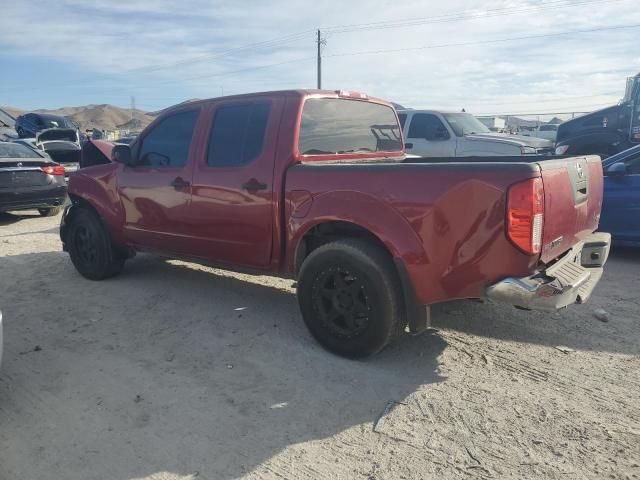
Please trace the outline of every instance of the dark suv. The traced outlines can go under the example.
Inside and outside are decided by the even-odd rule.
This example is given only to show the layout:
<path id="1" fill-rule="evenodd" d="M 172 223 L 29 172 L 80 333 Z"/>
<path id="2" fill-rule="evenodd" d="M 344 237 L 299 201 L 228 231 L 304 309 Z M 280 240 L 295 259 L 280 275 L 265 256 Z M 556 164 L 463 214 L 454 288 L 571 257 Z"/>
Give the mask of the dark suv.
<path id="1" fill-rule="evenodd" d="M 62 116 L 49 114 L 33 113 L 29 113 L 18 116 L 15 121 L 15 128 L 18 134 L 22 138 L 31 137 L 35 137 L 37 133 L 43 130 L 53 128 L 70 128 L 77 129 L 77 126 L 70 120 Z"/>

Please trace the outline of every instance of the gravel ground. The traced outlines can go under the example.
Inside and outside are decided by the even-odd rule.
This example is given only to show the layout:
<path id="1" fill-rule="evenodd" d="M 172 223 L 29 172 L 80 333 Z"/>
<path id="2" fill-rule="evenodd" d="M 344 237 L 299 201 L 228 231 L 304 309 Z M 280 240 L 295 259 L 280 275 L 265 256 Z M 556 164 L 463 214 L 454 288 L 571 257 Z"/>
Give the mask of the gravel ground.
<path id="1" fill-rule="evenodd" d="M 435 333 L 403 338 L 375 358 L 363 362 L 348 361 L 324 352 L 308 335 L 300 317 L 291 281 L 242 275 L 142 254 L 129 262 L 120 276 L 100 283 L 81 279 L 60 247 L 57 218 L 42 218 L 29 213 L 0 215 L 0 302 L 5 324 L 5 352 L 0 374 L 0 479 L 145 479 L 318 478 L 373 479 L 534 478 L 565 479 L 640 478 L 640 251 L 614 250 L 602 281 L 589 304 L 551 315 L 473 302 L 453 302 L 434 309 Z M 599 321 L 593 312 L 600 307 L 610 314 L 607 322 Z"/>

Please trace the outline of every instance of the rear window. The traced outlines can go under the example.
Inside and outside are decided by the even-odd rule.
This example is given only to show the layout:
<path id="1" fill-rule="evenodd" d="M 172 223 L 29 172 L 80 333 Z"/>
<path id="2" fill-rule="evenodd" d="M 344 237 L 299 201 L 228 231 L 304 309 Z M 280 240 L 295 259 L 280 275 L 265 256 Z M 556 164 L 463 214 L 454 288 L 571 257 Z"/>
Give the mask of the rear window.
<path id="1" fill-rule="evenodd" d="M 553 124 L 554 125 L 544 125 L 540 126 L 539 130 L 542 131 L 556 131 L 557 129 L 557 125 Z"/>
<path id="2" fill-rule="evenodd" d="M 25 146 L 17 144 L 9 143 L 0 143 L 0 158 L 43 158 L 37 152 Z"/>
<path id="3" fill-rule="evenodd" d="M 354 100 L 327 98 L 312 98 L 305 101 L 302 117 L 299 139 L 299 152 L 304 155 L 315 155 L 391 151 L 402 151 L 402 143 L 399 129 L 394 110 L 390 107 L 373 103 Z"/>

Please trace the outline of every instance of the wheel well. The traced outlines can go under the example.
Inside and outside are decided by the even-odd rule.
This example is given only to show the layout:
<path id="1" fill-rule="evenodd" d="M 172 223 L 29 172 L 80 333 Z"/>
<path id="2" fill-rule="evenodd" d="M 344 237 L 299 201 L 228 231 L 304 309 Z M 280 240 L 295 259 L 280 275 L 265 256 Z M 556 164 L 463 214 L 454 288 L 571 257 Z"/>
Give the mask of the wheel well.
<path id="1" fill-rule="evenodd" d="M 368 230 L 358 225 L 344 221 L 329 221 L 317 225 L 311 228 L 302 238 L 296 250 L 294 264 L 294 275 L 297 276 L 306 257 L 313 251 L 324 244 L 341 239 L 348 238 L 355 238 L 365 240 L 380 247 L 392 258 L 392 254 L 386 246 L 378 237 Z"/>

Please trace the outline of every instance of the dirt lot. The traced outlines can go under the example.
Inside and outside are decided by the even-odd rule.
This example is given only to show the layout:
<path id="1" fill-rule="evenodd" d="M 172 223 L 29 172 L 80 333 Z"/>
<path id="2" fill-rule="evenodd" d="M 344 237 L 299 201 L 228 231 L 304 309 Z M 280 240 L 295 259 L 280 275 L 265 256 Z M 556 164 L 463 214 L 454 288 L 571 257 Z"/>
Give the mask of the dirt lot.
<path id="1" fill-rule="evenodd" d="M 402 339 L 374 359 L 364 362 L 348 361 L 324 352 L 305 332 L 290 281 L 241 275 L 145 255 L 134 258 L 120 277 L 96 283 L 81 279 L 60 247 L 57 230 L 58 218 L 6 214 L 0 217 L 0 303 L 5 323 L 5 356 L 0 372 L 0 479 L 123 479 L 337 478 L 388 479 L 439 478 L 640 478 L 640 252 L 620 250 L 613 253 L 604 278 L 590 303 L 552 316 L 469 302 L 454 302 L 435 309 L 436 333 Z M 597 320 L 592 311 L 601 307 L 611 315 L 608 323 Z"/>

